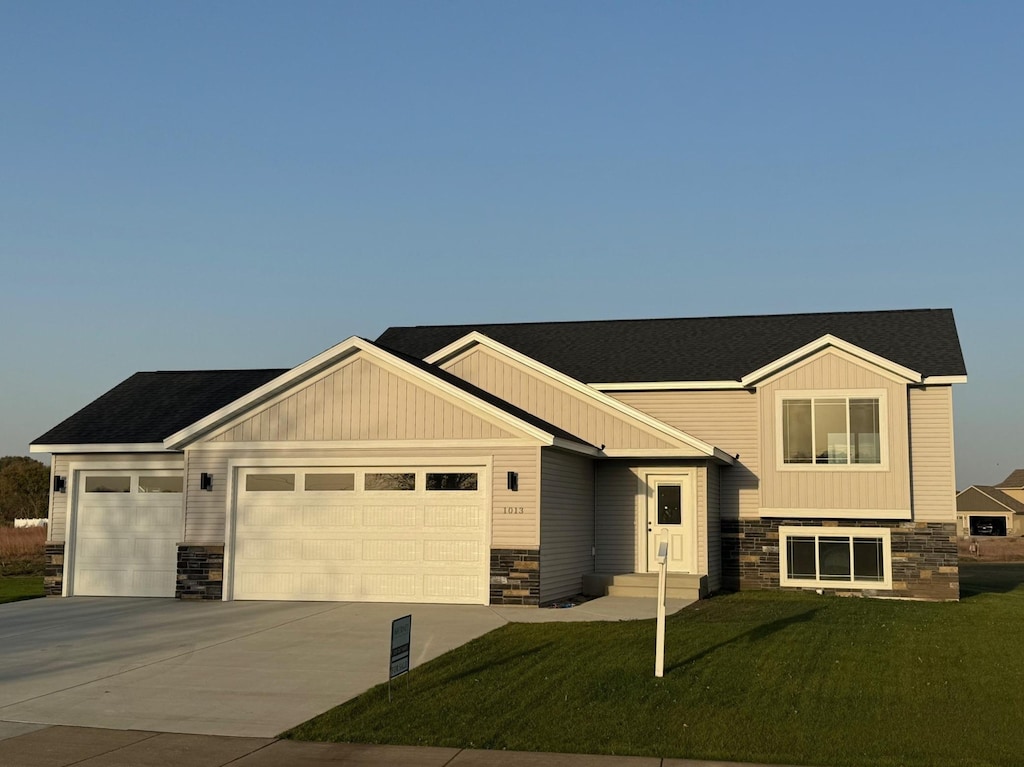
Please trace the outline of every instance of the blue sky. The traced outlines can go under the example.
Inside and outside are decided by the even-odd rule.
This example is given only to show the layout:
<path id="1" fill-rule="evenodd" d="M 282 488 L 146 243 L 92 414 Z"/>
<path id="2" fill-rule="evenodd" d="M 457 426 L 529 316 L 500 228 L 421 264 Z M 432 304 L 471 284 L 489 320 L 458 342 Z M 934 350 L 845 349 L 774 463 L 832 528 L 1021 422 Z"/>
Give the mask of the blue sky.
<path id="1" fill-rule="evenodd" d="M 955 392 L 958 485 L 995 482 L 1024 464 L 1024 364 L 1021 301 L 1024 296 L 1024 106 L 1019 93 L 1024 64 L 1024 5 L 1018 3 L 606 2 L 44 2 L 7 0 L 0 10 L 0 454 L 24 454 L 31 440 L 136 370 L 292 366 L 352 334 L 375 338 L 387 325 L 712 315 L 934 307 L 954 308 L 971 380 Z"/>

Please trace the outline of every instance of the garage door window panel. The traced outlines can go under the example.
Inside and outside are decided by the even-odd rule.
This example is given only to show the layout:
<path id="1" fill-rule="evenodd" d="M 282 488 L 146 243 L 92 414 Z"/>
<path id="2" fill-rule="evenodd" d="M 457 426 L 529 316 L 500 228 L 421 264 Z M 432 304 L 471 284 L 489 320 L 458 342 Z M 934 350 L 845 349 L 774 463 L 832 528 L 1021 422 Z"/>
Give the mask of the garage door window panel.
<path id="1" fill-rule="evenodd" d="M 85 493 L 130 493 L 132 484 L 130 475 L 117 476 L 112 475 L 110 476 L 85 476 Z"/>
<path id="2" fill-rule="evenodd" d="M 416 473 L 366 473 L 364 480 L 364 489 L 368 491 L 414 491 L 416 487 Z"/>
<path id="3" fill-rule="evenodd" d="M 307 473 L 304 477 L 304 490 L 311 492 L 338 492 L 355 491 L 355 473 Z"/>
<path id="4" fill-rule="evenodd" d="M 137 487 L 139 493 L 174 493 L 179 494 L 183 492 L 183 476 L 160 476 L 140 475 Z"/>
<path id="5" fill-rule="evenodd" d="M 426 491 L 478 491 L 478 473 L 438 472 L 427 472 L 426 477 Z"/>
<path id="6" fill-rule="evenodd" d="M 250 474 L 246 476 L 246 491 L 251 492 L 291 492 L 295 490 L 295 474 L 289 474 L 277 473 L 271 474 Z"/>

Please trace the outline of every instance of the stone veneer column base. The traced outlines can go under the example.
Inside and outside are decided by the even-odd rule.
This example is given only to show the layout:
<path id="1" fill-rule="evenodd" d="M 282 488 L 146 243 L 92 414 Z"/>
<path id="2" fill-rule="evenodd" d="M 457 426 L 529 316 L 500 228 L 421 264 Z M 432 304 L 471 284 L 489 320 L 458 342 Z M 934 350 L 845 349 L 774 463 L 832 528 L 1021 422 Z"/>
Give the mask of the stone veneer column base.
<path id="1" fill-rule="evenodd" d="M 886 528 L 890 530 L 891 548 L 892 590 L 825 588 L 816 585 L 802 589 L 786 586 L 784 590 L 816 590 L 847 595 L 892 597 L 938 601 L 959 600 L 959 574 L 956 523 L 906 522 L 821 519 L 744 519 L 721 521 L 724 586 L 735 590 L 780 589 L 779 526 L 831 527 Z"/>
<path id="2" fill-rule="evenodd" d="M 177 577 L 175 597 L 179 599 L 221 600 L 223 595 L 223 577 L 224 545 L 207 545 L 179 544 L 177 550 Z"/>
<path id="3" fill-rule="evenodd" d="M 539 605 L 539 576 L 540 570 L 539 549 L 492 549 L 490 563 L 490 605 Z"/>
<path id="4" fill-rule="evenodd" d="M 61 596 L 63 589 L 63 570 L 65 546 L 64 542 L 54 543 L 47 542 L 44 549 L 44 592 L 46 596 Z"/>

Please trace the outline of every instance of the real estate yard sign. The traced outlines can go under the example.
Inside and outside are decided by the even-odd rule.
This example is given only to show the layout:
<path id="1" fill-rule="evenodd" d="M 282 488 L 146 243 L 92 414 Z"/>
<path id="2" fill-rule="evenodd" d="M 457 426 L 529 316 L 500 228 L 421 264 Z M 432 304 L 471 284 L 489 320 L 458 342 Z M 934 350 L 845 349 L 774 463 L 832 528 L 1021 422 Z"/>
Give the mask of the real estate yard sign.
<path id="1" fill-rule="evenodd" d="M 390 701 L 390 687 L 391 679 L 409 672 L 410 664 L 411 626 L 412 615 L 408 615 L 394 620 L 392 624 L 390 652 L 389 695 Z"/>

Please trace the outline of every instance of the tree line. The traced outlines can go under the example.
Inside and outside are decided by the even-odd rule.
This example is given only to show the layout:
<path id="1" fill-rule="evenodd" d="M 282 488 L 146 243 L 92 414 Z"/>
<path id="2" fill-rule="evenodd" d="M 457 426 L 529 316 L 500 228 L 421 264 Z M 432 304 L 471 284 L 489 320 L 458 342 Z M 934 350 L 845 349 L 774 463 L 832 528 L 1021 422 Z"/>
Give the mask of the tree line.
<path id="1" fill-rule="evenodd" d="M 48 511 L 50 470 L 48 466 L 30 457 L 18 456 L 0 457 L 0 525 L 12 525 L 15 518 L 32 518 L 45 517 Z"/>

